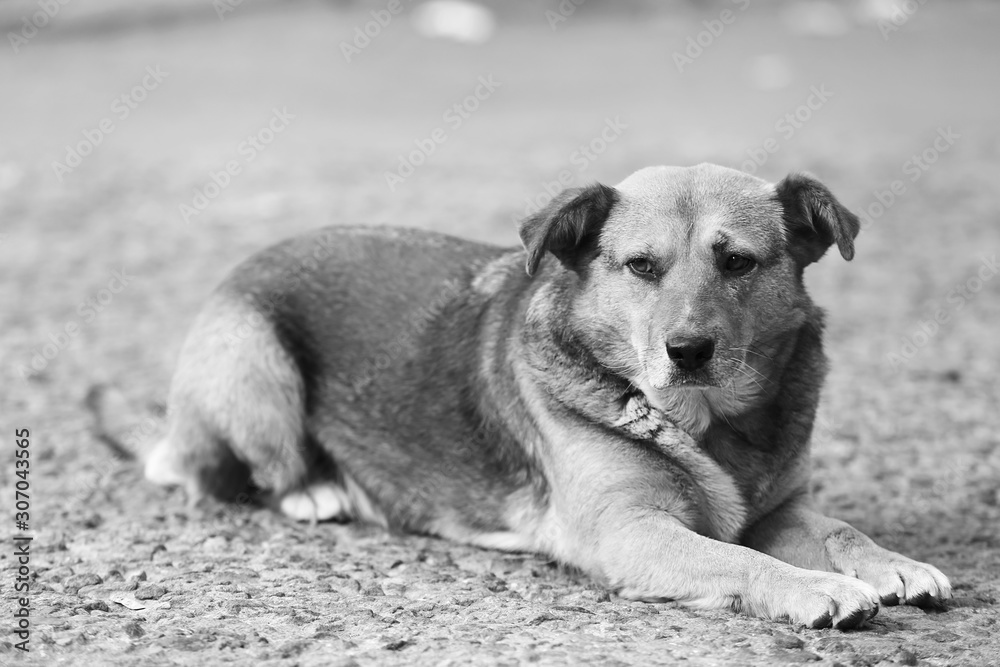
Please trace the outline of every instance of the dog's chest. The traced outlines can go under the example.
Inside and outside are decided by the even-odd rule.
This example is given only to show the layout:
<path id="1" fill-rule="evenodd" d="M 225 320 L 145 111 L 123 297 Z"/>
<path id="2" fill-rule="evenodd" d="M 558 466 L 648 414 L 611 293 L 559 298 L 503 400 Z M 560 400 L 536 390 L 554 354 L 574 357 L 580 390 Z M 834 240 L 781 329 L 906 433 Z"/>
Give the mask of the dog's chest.
<path id="1" fill-rule="evenodd" d="M 807 460 L 796 449 L 787 447 L 781 434 L 776 433 L 761 440 L 739 432 L 728 423 L 715 423 L 698 439 L 700 449 L 713 459 L 729 476 L 738 489 L 746 511 L 745 518 L 748 526 L 772 510 L 799 487 L 808 474 Z"/>

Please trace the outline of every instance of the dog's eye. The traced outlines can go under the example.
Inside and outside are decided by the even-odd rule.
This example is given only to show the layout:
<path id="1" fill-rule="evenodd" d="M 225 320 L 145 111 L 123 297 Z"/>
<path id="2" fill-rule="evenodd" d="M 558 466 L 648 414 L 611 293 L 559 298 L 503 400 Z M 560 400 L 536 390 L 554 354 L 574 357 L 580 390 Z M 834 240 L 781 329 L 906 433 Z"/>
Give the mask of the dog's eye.
<path id="1" fill-rule="evenodd" d="M 650 276 L 655 272 L 652 264 L 649 260 L 640 258 L 640 259 L 631 260 L 627 264 L 628 268 L 634 273 L 641 276 Z"/>
<path id="2" fill-rule="evenodd" d="M 725 271 L 730 274 L 741 275 L 747 273 L 755 266 L 756 262 L 750 258 L 736 254 L 730 254 L 725 258 L 724 267 Z"/>

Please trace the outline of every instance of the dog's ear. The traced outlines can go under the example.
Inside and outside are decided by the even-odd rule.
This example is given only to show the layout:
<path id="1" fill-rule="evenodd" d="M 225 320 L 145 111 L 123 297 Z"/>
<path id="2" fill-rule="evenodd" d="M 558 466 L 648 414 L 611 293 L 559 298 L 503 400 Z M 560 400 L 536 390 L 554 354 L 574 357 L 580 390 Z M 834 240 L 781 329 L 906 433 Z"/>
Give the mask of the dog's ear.
<path id="1" fill-rule="evenodd" d="M 550 251 L 565 264 L 571 266 L 575 257 L 595 241 L 614 204 L 618 201 L 618 193 L 614 188 L 600 184 L 595 184 L 585 187 L 568 189 L 558 193 L 545 208 L 522 221 L 519 228 L 519 236 L 527 252 L 526 270 L 529 276 L 535 273 L 546 251 Z"/>
<path id="2" fill-rule="evenodd" d="M 854 257 L 854 239 L 860 231 L 860 222 L 858 217 L 845 208 L 823 184 L 809 174 L 797 173 L 789 175 L 776 185 L 777 197 L 783 208 L 783 217 L 789 240 L 789 248 L 792 255 L 802 267 L 820 259 L 829 247 L 836 243 L 841 254 L 847 261 Z"/>

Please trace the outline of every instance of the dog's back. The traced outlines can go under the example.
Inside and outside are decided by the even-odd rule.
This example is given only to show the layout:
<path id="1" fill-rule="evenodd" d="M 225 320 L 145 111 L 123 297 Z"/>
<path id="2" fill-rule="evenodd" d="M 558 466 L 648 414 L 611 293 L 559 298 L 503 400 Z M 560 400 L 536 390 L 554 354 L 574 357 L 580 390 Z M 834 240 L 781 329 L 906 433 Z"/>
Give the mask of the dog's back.
<path id="1" fill-rule="evenodd" d="M 294 495 L 282 507 L 321 518 L 356 517 L 408 529 L 459 533 L 504 531 L 505 498 L 524 486 L 531 475 L 528 461 L 496 420 L 481 406 L 480 365 L 498 351 L 482 349 L 480 330 L 491 316 L 493 328 L 505 326 L 481 284 L 473 285 L 481 269 L 515 275 L 526 284 L 518 253 L 433 233 L 394 229 L 327 228 L 267 249 L 238 266 L 210 298 L 187 339 L 171 391 L 171 433 L 147 461 L 147 475 L 156 481 L 185 484 L 193 497 L 209 494 L 226 498 L 243 491 L 250 479 L 279 498 L 304 488 L 313 505 Z"/>

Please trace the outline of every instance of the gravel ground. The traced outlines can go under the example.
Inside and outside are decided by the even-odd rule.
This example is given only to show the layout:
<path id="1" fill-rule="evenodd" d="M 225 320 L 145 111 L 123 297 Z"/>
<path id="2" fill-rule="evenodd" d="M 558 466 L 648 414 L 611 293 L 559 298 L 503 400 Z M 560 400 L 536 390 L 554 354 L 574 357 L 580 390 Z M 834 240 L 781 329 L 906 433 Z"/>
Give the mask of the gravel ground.
<path id="1" fill-rule="evenodd" d="M 925 5 L 886 40 L 875 25 L 858 24 L 836 39 L 790 33 L 771 9 L 749 8 L 679 73 L 672 57 L 722 6 L 644 17 L 572 16 L 553 31 L 541 10 L 501 25 L 493 41 L 477 46 L 423 40 L 403 14 L 347 64 L 339 45 L 370 17 L 320 4 L 297 3 L 273 12 L 260 7 L 210 20 L 98 32 L 42 30 L 17 52 L 0 58 L 6 93 L 0 109 L 0 418 L 5 436 L 1 497 L 13 502 L 15 428 L 31 431 L 31 652 L 23 654 L 10 630 L 0 636 L 0 663 L 50 665 L 373 664 L 832 664 L 987 665 L 1000 663 L 1000 447 L 999 443 L 1000 281 L 990 267 L 1000 246 L 998 94 L 991 78 L 1000 65 L 1000 9 L 988 4 Z M 823 510 L 851 522 L 886 546 L 938 566 L 951 577 L 957 596 L 946 612 L 888 607 L 860 632 L 811 631 L 722 612 L 691 612 L 675 605 L 625 602 L 548 561 L 349 525 L 298 526 L 259 508 L 216 506 L 188 510 L 180 493 L 151 487 L 95 439 L 83 400 L 93 383 L 114 382 L 140 409 L 139 443 L 159 430 L 165 390 L 183 335 L 208 291 L 241 257 L 278 239 L 322 224 L 361 223 L 419 226 L 498 243 L 516 244 L 514 220 L 565 169 L 575 182 L 616 181 L 643 165 L 712 161 L 738 167 L 767 145 L 776 146 L 757 173 L 775 181 L 792 169 L 813 170 L 852 208 L 871 213 L 852 264 L 831 257 L 809 271 L 813 297 L 830 310 L 827 345 L 833 366 L 814 440 L 816 497 Z M 393 191 L 383 174 L 440 126 L 448 139 Z M 52 165 L 108 118 L 113 128 L 79 164 L 58 175 Z M 491 75 L 500 86 L 455 128 L 443 115 Z M 230 161 L 240 169 L 202 211 L 185 221 L 183 211 Z M 17 564 L 8 545 L 0 555 L 0 599 L 10 628 Z M 293 118 L 251 161 L 241 144 L 268 124 L 276 110 Z M 775 125 L 825 85 L 826 99 L 789 135 Z M 576 153 L 614 120 L 626 127 L 591 160 Z M 125 118 L 117 98 L 141 84 L 149 69 L 160 72 Z M 924 170 L 908 160 L 931 149 Z"/>

